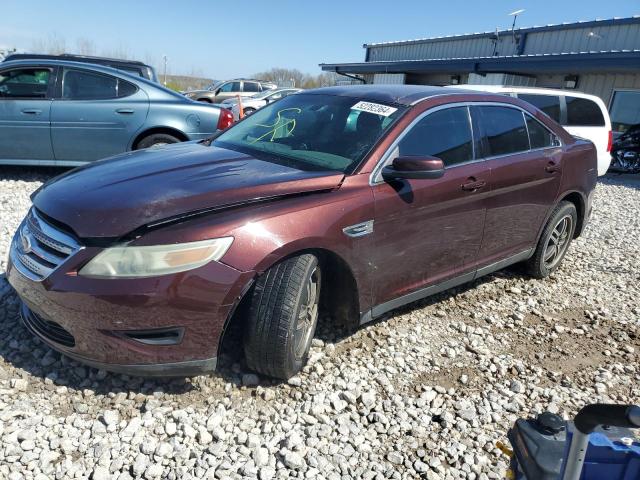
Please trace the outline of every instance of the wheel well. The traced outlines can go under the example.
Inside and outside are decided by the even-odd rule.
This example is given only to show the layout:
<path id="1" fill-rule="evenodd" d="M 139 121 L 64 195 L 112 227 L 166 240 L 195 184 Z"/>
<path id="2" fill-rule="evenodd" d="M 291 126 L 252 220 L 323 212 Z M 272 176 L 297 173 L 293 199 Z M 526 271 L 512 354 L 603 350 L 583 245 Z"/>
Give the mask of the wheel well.
<path id="1" fill-rule="evenodd" d="M 576 228 L 574 234 L 574 238 L 577 238 L 581 233 L 583 228 L 585 216 L 585 208 L 584 201 L 581 195 L 576 192 L 572 192 L 563 197 L 560 201 L 567 201 L 573 203 L 577 211 L 577 223 Z"/>
<path id="2" fill-rule="evenodd" d="M 314 253 L 319 259 L 323 280 L 322 284 L 320 308 L 334 323 L 352 328 L 359 324 L 359 300 L 357 284 L 354 276 L 348 264 L 338 255 L 328 250 L 316 250 L 309 253 Z"/>
<path id="3" fill-rule="evenodd" d="M 290 257 L 309 253 L 314 254 L 318 258 L 322 274 L 322 280 L 320 304 L 321 318 L 328 318 L 333 325 L 346 327 L 348 329 L 355 328 L 359 323 L 359 300 L 356 280 L 348 264 L 336 254 L 328 250 L 322 249 L 309 249 L 295 252 L 288 256 L 279 260 L 278 263 Z M 227 320 L 219 340 L 218 349 L 218 355 L 226 351 L 225 342 L 228 337 L 237 340 L 244 330 L 243 326 L 247 315 L 251 296 L 254 290 L 253 285 L 244 293 Z"/>
<path id="4" fill-rule="evenodd" d="M 182 132 L 176 129 L 168 127 L 155 127 L 142 132 L 137 136 L 132 144 L 132 150 L 136 150 L 140 141 L 150 135 L 162 133 L 166 134 L 171 135 L 177 138 L 181 141 L 185 141 L 189 140 L 187 136 Z"/>
<path id="5" fill-rule="evenodd" d="M 196 101 L 207 103 L 212 103 L 212 101 L 208 98 L 204 97 L 202 98 L 198 98 Z"/>

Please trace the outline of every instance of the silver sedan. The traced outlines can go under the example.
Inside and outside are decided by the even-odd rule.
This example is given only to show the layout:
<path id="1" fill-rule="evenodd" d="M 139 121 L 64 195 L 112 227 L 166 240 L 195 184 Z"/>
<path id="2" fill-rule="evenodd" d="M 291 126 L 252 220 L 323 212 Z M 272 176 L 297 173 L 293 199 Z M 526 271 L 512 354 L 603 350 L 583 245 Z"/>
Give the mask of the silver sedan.
<path id="1" fill-rule="evenodd" d="M 286 96 L 296 93 L 302 90 L 297 88 L 280 88 L 278 89 L 265 91 L 250 97 L 246 97 L 242 99 L 242 106 L 245 115 L 249 115 L 259 109 Z M 221 103 L 220 106 L 231 111 L 235 121 L 239 120 L 239 107 L 238 98 L 228 99 Z"/>

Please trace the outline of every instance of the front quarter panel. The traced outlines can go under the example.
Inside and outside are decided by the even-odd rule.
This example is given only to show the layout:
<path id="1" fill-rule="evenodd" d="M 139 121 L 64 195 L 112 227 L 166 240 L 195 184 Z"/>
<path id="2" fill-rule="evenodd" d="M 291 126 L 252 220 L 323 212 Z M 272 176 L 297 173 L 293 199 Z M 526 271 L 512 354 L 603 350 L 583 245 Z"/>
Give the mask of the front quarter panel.
<path id="1" fill-rule="evenodd" d="M 370 253 L 373 246 L 373 235 L 350 237 L 343 232 L 343 228 L 374 219 L 373 198 L 367 175 L 355 175 L 347 178 L 337 190 L 289 197 L 218 212 L 150 232 L 139 239 L 136 244 L 161 244 L 194 241 L 210 238 L 233 236 L 235 240 L 221 262 L 243 272 L 252 271 L 259 274 L 284 258 L 303 251 L 314 250 L 327 250 L 344 260 L 353 273 L 358 290 L 361 312 L 370 307 Z"/>

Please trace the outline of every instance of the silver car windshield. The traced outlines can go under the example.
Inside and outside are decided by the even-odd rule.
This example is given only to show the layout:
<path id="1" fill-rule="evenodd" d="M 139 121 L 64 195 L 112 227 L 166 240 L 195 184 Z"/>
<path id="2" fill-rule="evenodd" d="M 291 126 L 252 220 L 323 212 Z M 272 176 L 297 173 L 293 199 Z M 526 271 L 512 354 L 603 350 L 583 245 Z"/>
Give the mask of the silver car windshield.
<path id="1" fill-rule="evenodd" d="M 398 105 L 389 105 L 361 100 L 357 98 L 318 94 L 296 94 L 264 107 L 218 136 L 212 145 L 245 152 L 257 156 L 261 154 L 291 159 L 310 168 L 337 170 L 349 173 L 360 163 L 406 109 Z"/>

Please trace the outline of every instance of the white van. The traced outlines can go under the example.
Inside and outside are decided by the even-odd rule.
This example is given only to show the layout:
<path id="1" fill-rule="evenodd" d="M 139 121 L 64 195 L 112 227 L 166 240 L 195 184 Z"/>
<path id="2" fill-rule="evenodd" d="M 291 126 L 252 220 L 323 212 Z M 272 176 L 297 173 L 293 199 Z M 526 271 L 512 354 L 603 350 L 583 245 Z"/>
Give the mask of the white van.
<path id="1" fill-rule="evenodd" d="M 524 87 L 464 84 L 455 86 L 454 88 L 463 88 L 510 95 L 521 99 L 535 106 L 560 124 L 572 135 L 590 140 L 595 144 L 598 154 L 598 175 L 604 175 L 608 169 L 611 162 L 612 130 L 610 118 L 604 102 L 597 96 L 572 91 L 541 88 Z"/>

